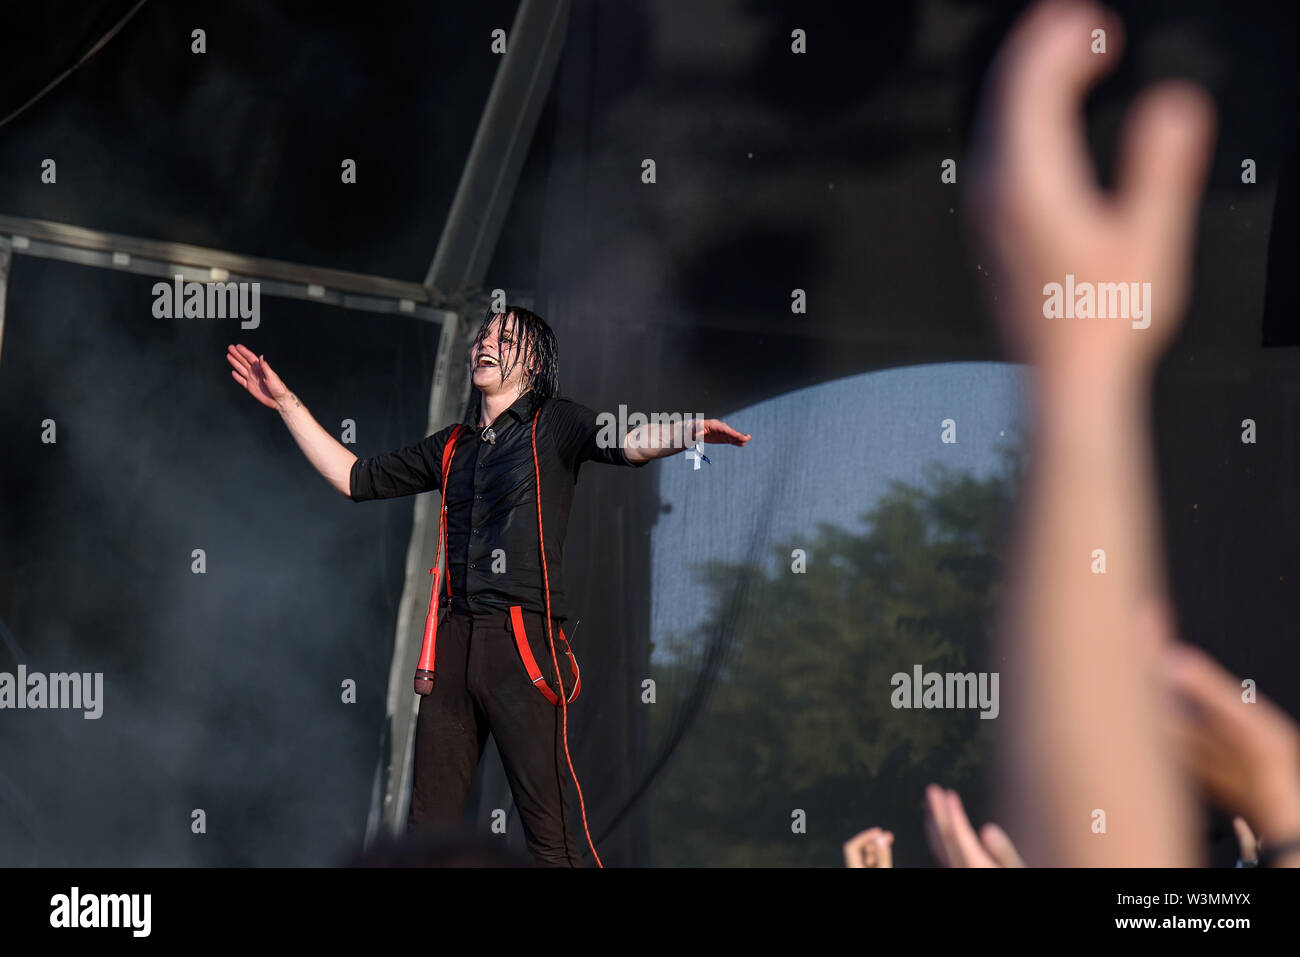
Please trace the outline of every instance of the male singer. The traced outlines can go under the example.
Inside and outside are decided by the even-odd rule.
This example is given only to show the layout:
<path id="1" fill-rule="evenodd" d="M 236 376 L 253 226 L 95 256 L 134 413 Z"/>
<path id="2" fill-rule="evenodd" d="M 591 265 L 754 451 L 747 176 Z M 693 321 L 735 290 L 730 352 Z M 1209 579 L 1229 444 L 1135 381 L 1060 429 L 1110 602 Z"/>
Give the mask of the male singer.
<path id="1" fill-rule="evenodd" d="M 619 448 L 602 441 L 593 410 L 558 396 L 558 347 L 553 332 L 542 318 L 523 308 L 507 307 L 504 313 L 488 313 L 469 352 L 474 389 L 452 454 L 444 497 L 451 602 L 441 610 L 436 643 L 436 682 L 419 707 L 409 827 L 452 824 L 460 819 L 488 734 L 495 738 L 532 856 L 543 866 L 581 866 L 580 852 L 571 828 L 566 794 L 569 775 L 561 709 L 538 685 L 568 697 L 573 689 L 571 650 L 559 631 L 568 614 L 561 559 L 568 517 L 580 466 L 586 461 L 635 467 L 706 442 L 743 446 L 750 438 L 716 419 L 642 425 L 628 432 Z M 325 431 L 264 360 L 245 347 L 232 345 L 228 351 L 234 379 L 264 405 L 277 409 L 309 462 L 341 493 L 358 502 L 441 490 L 444 453 L 453 425 L 410 446 L 361 460 Z M 535 472 L 540 474 L 541 515 L 552 626 L 548 643 Z M 535 683 L 524 660 L 529 650 L 541 675 Z M 521 619 L 512 619 L 511 606 L 522 608 Z M 533 424 L 536 416 L 536 464 L 533 450 Z"/>

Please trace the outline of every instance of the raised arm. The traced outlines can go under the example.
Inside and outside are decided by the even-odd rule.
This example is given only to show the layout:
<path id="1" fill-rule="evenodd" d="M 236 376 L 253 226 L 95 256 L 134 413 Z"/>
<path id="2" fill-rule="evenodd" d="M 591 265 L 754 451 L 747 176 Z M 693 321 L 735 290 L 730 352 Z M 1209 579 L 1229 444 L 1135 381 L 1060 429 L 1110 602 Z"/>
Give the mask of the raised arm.
<path id="1" fill-rule="evenodd" d="M 342 495 L 351 498 L 350 474 L 357 457 L 324 430 L 298 398 L 285 385 L 265 360 L 241 345 L 230 345 L 226 356 L 232 367 L 232 377 L 263 405 L 278 411 L 296 442 L 314 468 Z"/>
<path id="2" fill-rule="evenodd" d="M 1118 57 L 1123 33 L 1115 15 L 1091 4 L 1045 2 L 1027 11 L 1002 47 L 987 87 L 974 192 L 974 221 L 994 254 L 987 282 L 1008 342 L 1034 369 L 1035 434 L 1000 637 L 1005 672 L 1002 720 L 1012 773 L 1004 782 L 1029 861 L 1038 865 L 1185 866 L 1196 862 L 1191 797 L 1161 730 L 1155 665 L 1137 638 L 1140 607 L 1163 590 L 1148 395 L 1157 361 L 1177 330 L 1186 304 L 1196 219 L 1211 152 L 1213 113 L 1206 94 L 1184 83 L 1168 84 L 1145 93 L 1126 119 L 1115 195 L 1097 189 L 1085 141 L 1081 107 L 1087 91 Z M 1132 285 L 1142 293 L 1141 306 L 1126 297 L 1121 315 L 1099 318 L 1051 309 L 1049 297 L 1076 280 L 1084 283 Z M 1093 52 L 1098 30 L 1105 30 L 1106 52 Z"/>

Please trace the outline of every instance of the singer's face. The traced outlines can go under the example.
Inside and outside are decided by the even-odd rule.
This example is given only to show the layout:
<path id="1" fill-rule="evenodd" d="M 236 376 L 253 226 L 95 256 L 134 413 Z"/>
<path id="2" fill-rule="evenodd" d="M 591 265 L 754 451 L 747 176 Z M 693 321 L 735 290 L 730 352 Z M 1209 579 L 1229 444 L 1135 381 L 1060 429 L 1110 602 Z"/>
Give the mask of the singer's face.
<path id="1" fill-rule="evenodd" d="M 497 315 L 490 324 L 484 337 L 471 346 L 470 357 L 474 386 L 486 395 L 501 394 L 521 393 L 526 376 L 520 356 L 522 350 L 520 340 L 522 334 L 512 316 Z"/>

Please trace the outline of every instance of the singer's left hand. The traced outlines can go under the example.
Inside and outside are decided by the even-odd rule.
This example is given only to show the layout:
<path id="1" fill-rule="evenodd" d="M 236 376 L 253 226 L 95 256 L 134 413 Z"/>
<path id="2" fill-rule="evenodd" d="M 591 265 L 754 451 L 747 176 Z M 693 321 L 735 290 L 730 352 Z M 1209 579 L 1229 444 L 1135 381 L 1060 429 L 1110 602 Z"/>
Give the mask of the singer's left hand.
<path id="1" fill-rule="evenodd" d="M 704 420 L 695 420 L 694 440 L 688 444 L 693 445 L 700 442 L 715 444 L 729 444 L 739 446 L 744 446 L 752 436 L 751 434 L 742 434 L 719 419 L 706 419 Z"/>

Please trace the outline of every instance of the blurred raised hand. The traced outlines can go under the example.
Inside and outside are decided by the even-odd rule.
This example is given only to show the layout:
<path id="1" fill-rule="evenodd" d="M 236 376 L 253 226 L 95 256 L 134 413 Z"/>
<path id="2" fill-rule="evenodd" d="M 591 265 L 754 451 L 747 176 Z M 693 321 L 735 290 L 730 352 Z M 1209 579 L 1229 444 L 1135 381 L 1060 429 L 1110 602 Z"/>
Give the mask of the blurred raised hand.
<path id="1" fill-rule="evenodd" d="M 1156 362 L 1176 332 L 1187 302 L 1197 214 L 1209 165 L 1214 120 L 1208 95 L 1185 82 L 1163 83 L 1143 93 L 1128 112 L 1119 144 L 1117 189 L 1100 190 L 1086 143 L 1083 105 L 1090 88 L 1117 63 L 1125 38 L 1116 15 L 1088 1 L 1044 0 L 1023 14 L 998 52 L 984 91 L 966 201 L 993 307 L 1010 350 L 1034 366 L 1032 453 L 998 632 L 999 652 L 1007 663 L 999 735 L 1003 764 L 999 785 L 1002 813 L 1016 822 L 1021 847 L 1044 866 L 1187 866 L 1196 862 L 1194 804 L 1161 730 L 1162 705 L 1152 693 L 1155 663 L 1140 650 L 1139 608 L 1144 598 L 1164 593 L 1147 393 Z M 1093 288 L 1091 316 L 1046 308 L 1086 283 Z M 1130 295 L 1137 283 L 1141 309 Z"/>
<path id="2" fill-rule="evenodd" d="M 1280 707 L 1256 692 L 1246 693 L 1241 682 L 1198 648 L 1171 641 L 1164 647 L 1165 677 L 1175 696 L 1175 706 L 1169 709 L 1169 731 L 1184 769 L 1200 784 L 1214 802 L 1227 811 L 1244 816 L 1258 832 L 1259 842 L 1264 848 L 1300 840 L 1300 728 Z M 1248 841 L 1254 843 L 1250 827 L 1234 822 L 1245 855 Z M 1300 852 L 1278 862 L 1300 867 Z M 1242 841 L 1242 826 L 1251 837 Z"/>
<path id="3" fill-rule="evenodd" d="M 1022 17 L 1000 50 L 988 77 L 966 201 L 977 241 L 990 256 L 981 263 L 1005 337 L 1018 359 L 1052 369 L 1081 368 L 1093 375 L 1105 370 L 1127 371 L 1152 365 L 1178 329 L 1188 296 L 1195 228 L 1214 138 L 1214 112 L 1208 94 L 1188 82 L 1164 82 L 1145 91 L 1129 109 L 1120 143 L 1116 191 L 1104 192 L 1099 187 L 1085 138 L 1083 103 L 1090 89 L 1119 62 L 1124 43 L 1124 29 L 1114 13 L 1091 3 L 1050 0 L 1034 6 Z M 1151 323 L 1146 329 L 1123 319 L 1045 318 L 1045 284 L 1065 283 L 1067 274 L 1090 283 L 1151 283 Z"/>

